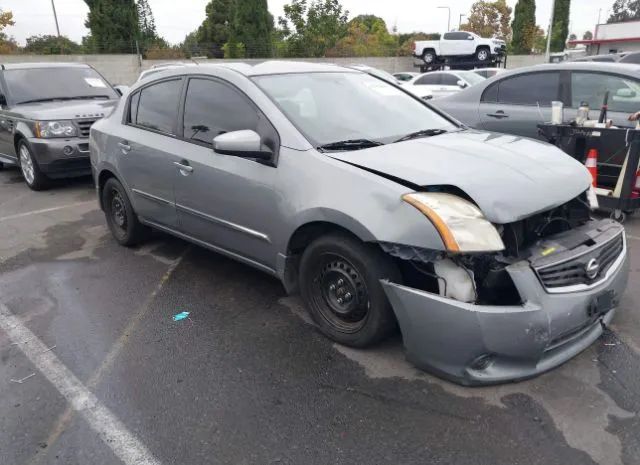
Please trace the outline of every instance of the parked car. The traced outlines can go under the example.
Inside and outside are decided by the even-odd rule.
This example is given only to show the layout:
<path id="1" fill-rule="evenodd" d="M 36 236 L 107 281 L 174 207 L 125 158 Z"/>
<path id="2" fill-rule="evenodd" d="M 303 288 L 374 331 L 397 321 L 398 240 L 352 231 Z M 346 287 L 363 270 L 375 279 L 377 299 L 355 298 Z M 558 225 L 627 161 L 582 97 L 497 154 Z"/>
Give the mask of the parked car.
<path id="1" fill-rule="evenodd" d="M 434 71 L 422 74 L 405 83 L 404 87 L 411 92 L 421 97 L 431 96 L 435 99 L 456 93 L 466 88 L 483 82 L 486 79 L 471 71 Z"/>
<path id="2" fill-rule="evenodd" d="M 414 55 L 420 58 L 427 64 L 435 63 L 444 59 L 452 57 L 461 58 L 469 58 L 484 62 L 491 60 L 492 57 L 503 55 L 506 51 L 506 44 L 503 40 L 483 38 L 472 32 L 458 31 L 444 33 L 440 40 L 418 41 L 414 42 Z"/>
<path id="3" fill-rule="evenodd" d="M 26 183 L 32 190 L 41 190 L 47 187 L 50 179 L 90 175 L 88 138 L 91 125 L 111 111 L 120 96 L 99 73 L 89 65 L 73 63 L 24 63 L 0 65 L 0 168 L 4 164 L 19 165 Z"/>
<path id="4" fill-rule="evenodd" d="M 640 66 L 611 63 L 583 62 L 564 62 L 566 63 L 540 65 L 513 70 L 471 87 L 461 92 L 445 97 L 434 102 L 439 108 L 473 128 L 531 137 L 539 137 L 537 125 L 551 120 L 551 101 L 563 101 L 565 120 L 575 119 L 578 108 L 583 101 L 589 104 L 592 119 L 597 119 L 606 91 L 610 93 L 608 105 L 608 118 L 612 119 L 614 124 L 622 127 L 629 126 L 628 116 L 640 110 Z"/>
<path id="5" fill-rule="evenodd" d="M 154 65 L 150 68 L 142 71 L 136 81 L 140 81 L 154 75 L 166 70 L 180 68 L 186 66 L 191 66 L 198 65 L 195 63 L 170 62 L 168 63 L 163 63 Z"/>
<path id="6" fill-rule="evenodd" d="M 406 82 L 420 75 L 420 73 L 414 72 L 399 72 L 397 73 L 393 73 L 393 75 L 398 81 L 402 82 Z"/>
<path id="7" fill-rule="evenodd" d="M 385 80 L 355 70 L 312 63 L 265 62 L 254 66 L 243 64 L 206 65 L 171 70 L 135 85 L 113 113 L 92 126 L 90 142 L 93 171 L 101 206 L 114 239 L 125 247 L 141 242 L 150 226 L 223 254 L 279 278 L 289 293 L 299 292 L 320 331 L 340 343 L 361 348 L 384 339 L 399 324 L 408 358 L 420 367 L 464 384 L 493 383 L 530 377 L 563 363 L 595 341 L 612 318 L 629 274 L 623 226 L 610 220 L 591 220 L 589 205 L 590 176 L 585 167 L 553 146 L 528 139 L 466 129 L 425 102 Z"/>
<path id="8" fill-rule="evenodd" d="M 479 68 L 481 69 L 477 69 L 473 70 L 473 72 L 486 79 L 493 77 L 506 71 L 504 68 Z"/>

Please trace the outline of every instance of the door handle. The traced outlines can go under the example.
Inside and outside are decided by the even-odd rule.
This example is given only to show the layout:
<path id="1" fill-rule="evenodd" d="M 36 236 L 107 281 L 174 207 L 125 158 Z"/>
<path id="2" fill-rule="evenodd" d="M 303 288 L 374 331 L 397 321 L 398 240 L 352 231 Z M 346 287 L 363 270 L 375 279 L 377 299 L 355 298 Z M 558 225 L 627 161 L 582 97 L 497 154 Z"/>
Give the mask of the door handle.
<path id="1" fill-rule="evenodd" d="M 187 175 L 192 172 L 193 172 L 193 167 L 187 164 L 186 164 L 179 162 L 173 162 L 174 165 L 180 169 L 181 173 L 182 174 L 186 176 Z"/>
<path id="2" fill-rule="evenodd" d="M 498 119 L 508 118 L 510 116 L 504 113 L 504 111 L 500 110 L 499 110 L 494 113 L 487 113 L 487 116 Z"/>
<path id="3" fill-rule="evenodd" d="M 118 143 L 118 144 L 123 154 L 126 154 L 131 151 L 131 147 L 126 141 L 122 141 Z"/>

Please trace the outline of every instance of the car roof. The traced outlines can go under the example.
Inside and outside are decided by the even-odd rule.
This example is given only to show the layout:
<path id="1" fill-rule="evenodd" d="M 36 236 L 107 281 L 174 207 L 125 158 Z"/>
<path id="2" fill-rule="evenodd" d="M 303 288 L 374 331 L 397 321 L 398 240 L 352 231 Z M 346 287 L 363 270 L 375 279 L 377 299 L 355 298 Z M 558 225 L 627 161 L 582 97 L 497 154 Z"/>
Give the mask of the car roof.
<path id="1" fill-rule="evenodd" d="M 71 67 L 76 68 L 90 68 L 91 66 L 85 63 L 76 63 L 54 62 L 29 62 L 25 63 L 12 63 L 2 64 L 2 68 L 7 70 L 18 69 L 27 69 L 50 68 L 67 68 Z"/>
<path id="2" fill-rule="evenodd" d="M 343 67 L 333 64 L 326 64 L 309 62 L 289 61 L 273 61 L 266 61 L 255 64 L 239 63 L 228 63 L 217 65 L 212 65 L 206 64 L 199 67 L 203 69 L 210 67 L 224 67 L 235 71 L 248 77 L 266 75 L 286 74 L 293 73 L 328 72 L 356 72 L 360 71 L 352 68 Z M 194 67 L 191 67 L 189 71 L 194 73 Z"/>
<path id="3" fill-rule="evenodd" d="M 535 71 L 573 70 L 582 71 L 587 71 L 604 72 L 620 74 L 626 74 L 630 76 L 640 77 L 640 65 L 627 63 L 607 62 L 574 61 L 570 62 L 566 62 L 545 64 L 541 64 L 509 70 L 505 73 L 500 73 L 500 79 L 503 79 L 509 75 L 513 75 L 523 73 Z"/>

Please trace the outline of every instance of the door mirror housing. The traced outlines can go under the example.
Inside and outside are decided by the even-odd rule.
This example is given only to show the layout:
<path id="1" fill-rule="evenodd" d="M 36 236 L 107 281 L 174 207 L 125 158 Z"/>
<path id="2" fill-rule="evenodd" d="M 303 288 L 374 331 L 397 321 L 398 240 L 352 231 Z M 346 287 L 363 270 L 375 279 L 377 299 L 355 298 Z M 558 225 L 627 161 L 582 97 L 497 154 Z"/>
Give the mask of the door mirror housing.
<path id="1" fill-rule="evenodd" d="M 217 136 L 213 140 L 213 149 L 216 153 L 245 158 L 250 158 L 264 160 L 270 160 L 274 154 L 269 150 L 263 149 L 260 135 L 256 132 L 252 130 L 240 130 L 221 134 Z"/>
<path id="2" fill-rule="evenodd" d="M 458 80 L 457 83 L 458 86 L 463 89 L 467 87 L 468 86 L 467 83 L 462 80 Z"/>

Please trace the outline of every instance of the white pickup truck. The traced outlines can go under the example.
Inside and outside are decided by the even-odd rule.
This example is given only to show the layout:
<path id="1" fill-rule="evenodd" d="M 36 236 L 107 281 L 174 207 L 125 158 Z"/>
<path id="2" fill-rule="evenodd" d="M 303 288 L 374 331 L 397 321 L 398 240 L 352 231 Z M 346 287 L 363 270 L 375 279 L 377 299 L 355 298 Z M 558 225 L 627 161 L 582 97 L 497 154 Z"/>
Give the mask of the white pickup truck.
<path id="1" fill-rule="evenodd" d="M 504 54 L 506 50 L 506 43 L 498 39 L 489 39 L 483 38 L 472 32 L 460 31 L 446 32 L 440 40 L 424 41 L 416 41 L 414 45 L 414 55 L 422 59 L 428 65 L 441 61 L 445 58 L 452 57 L 461 58 L 468 57 L 481 62 L 489 61 L 492 57 Z"/>

